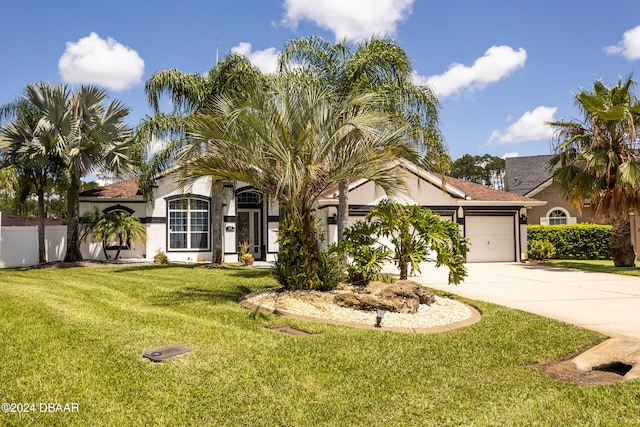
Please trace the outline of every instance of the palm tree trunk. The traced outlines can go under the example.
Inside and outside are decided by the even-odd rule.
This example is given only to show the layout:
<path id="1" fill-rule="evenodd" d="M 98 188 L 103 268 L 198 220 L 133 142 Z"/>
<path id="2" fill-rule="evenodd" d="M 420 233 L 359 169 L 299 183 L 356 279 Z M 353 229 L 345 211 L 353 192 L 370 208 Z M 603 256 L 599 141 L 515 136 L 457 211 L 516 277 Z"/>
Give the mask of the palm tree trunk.
<path id="1" fill-rule="evenodd" d="M 222 207 L 223 203 L 222 196 L 222 182 L 212 182 L 211 201 L 212 225 L 212 262 L 219 264 L 222 264 L 223 255 L 222 251 L 223 229 L 223 222 Z"/>
<path id="2" fill-rule="evenodd" d="M 44 188 L 40 186 L 37 190 L 37 218 L 38 240 L 38 255 L 39 263 L 45 263 L 47 260 L 46 256 L 45 235 L 45 203 Z"/>
<path id="3" fill-rule="evenodd" d="M 79 198 L 80 178 L 75 176 L 71 176 L 67 193 L 67 241 L 66 252 L 64 262 L 74 262 L 81 261 L 82 257 L 79 246 Z"/>
<path id="4" fill-rule="evenodd" d="M 119 236 L 118 241 L 118 248 L 115 256 L 114 261 L 117 261 L 119 258 L 121 250 L 122 247 L 124 242 L 122 236 Z"/>
<path id="5" fill-rule="evenodd" d="M 635 263 L 635 254 L 631 239 L 631 228 L 629 218 L 625 219 L 614 219 L 612 222 L 611 253 L 615 267 L 634 267 Z"/>
<path id="6" fill-rule="evenodd" d="M 400 280 L 407 280 L 408 278 L 408 263 L 406 262 L 401 262 L 399 263 L 400 273 Z"/>
<path id="7" fill-rule="evenodd" d="M 339 193 L 338 195 L 339 199 L 338 210 L 337 228 L 338 236 L 338 241 L 342 241 L 344 231 L 347 226 L 348 216 L 348 181 L 340 181 L 338 188 Z"/>
<path id="8" fill-rule="evenodd" d="M 278 232 L 278 238 L 279 246 L 278 259 L 274 273 L 276 279 L 285 289 L 314 289 L 321 285 L 318 280 L 317 272 L 320 262 L 320 251 L 315 217 L 307 206 L 298 211 L 284 208 L 281 211 L 281 219 Z"/>
<path id="9" fill-rule="evenodd" d="M 109 260 L 109 256 L 107 252 L 107 248 L 106 241 L 105 239 L 102 239 L 101 243 L 104 256 L 105 256 L 105 260 Z"/>

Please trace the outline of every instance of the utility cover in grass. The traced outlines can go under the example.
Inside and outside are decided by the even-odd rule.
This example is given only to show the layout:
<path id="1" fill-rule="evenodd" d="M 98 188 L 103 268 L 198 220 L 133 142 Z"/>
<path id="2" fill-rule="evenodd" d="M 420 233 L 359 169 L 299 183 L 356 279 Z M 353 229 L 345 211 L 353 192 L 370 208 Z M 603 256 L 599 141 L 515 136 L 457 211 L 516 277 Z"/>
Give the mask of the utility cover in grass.
<path id="1" fill-rule="evenodd" d="M 148 359 L 154 362 L 161 362 L 166 359 L 172 357 L 192 351 L 184 346 L 172 346 L 168 347 L 149 351 L 144 353 L 143 357 Z"/>

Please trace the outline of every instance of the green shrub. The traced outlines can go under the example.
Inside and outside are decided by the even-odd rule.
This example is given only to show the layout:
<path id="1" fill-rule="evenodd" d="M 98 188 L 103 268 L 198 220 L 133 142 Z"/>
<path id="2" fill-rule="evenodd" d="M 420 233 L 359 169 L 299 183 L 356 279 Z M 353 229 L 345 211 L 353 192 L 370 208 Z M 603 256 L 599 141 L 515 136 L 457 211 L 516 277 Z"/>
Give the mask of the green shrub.
<path id="1" fill-rule="evenodd" d="M 382 280 L 381 271 L 384 263 L 390 260 L 391 251 L 384 246 L 376 246 L 377 239 L 372 226 L 364 221 L 359 221 L 344 231 L 344 240 L 340 241 L 337 245 L 332 245 L 329 250 L 338 254 L 341 258 L 346 255 L 349 260 L 346 267 L 347 273 L 347 279 L 350 283 L 360 285 L 365 285 L 374 280 Z"/>
<path id="2" fill-rule="evenodd" d="M 382 263 L 387 260 L 393 261 L 399 267 L 401 280 L 406 280 L 410 272 L 420 272 L 419 264 L 426 261 L 435 262 L 437 268 L 444 265 L 449 269 L 449 283 L 458 284 L 466 277 L 465 256 L 468 250 L 468 240 L 461 235 L 458 225 L 450 221 L 444 221 L 430 210 L 417 205 L 404 205 L 385 199 L 372 208 L 365 218 L 346 229 L 344 235 L 347 242 L 342 248 L 352 260 L 350 275 L 353 281 L 367 282 L 380 273 Z M 383 243 L 384 239 L 391 243 L 388 247 Z"/>
<path id="3" fill-rule="evenodd" d="M 318 271 L 321 261 L 319 242 L 322 237 L 322 233 L 317 218 L 312 215 L 301 217 L 294 216 L 285 210 L 281 217 L 278 230 L 278 240 L 279 246 L 278 259 L 272 272 L 273 276 L 283 288 L 290 290 L 313 289 L 319 289 L 323 287 L 321 280 L 318 276 Z"/>
<path id="4" fill-rule="evenodd" d="M 169 265 L 169 261 L 168 258 L 165 253 L 159 250 L 158 251 L 154 257 L 154 264 L 163 265 Z"/>
<path id="5" fill-rule="evenodd" d="M 341 258 L 337 253 L 326 250 L 320 252 L 320 261 L 317 274 L 321 284 L 318 290 L 330 290 L 335 288 L 342 282 L 345 277 L 345 265 Z"/>
<path id="6" fill-rule="evenodd" d="M 528 255 L 529 259 L 537 260 L 541 260 L 552 259 L 556 257 L 556 249 L 553 244 L 547 241 L 529 240 L 528 243 Z"/>
<path id="7" fill-rule="evenodd" d="M 571 259 L 594 260 L 610 259 L 610 249 L 611 229 L 611 225 L 600 225 L 585 223 L 580 224 L 547 226 L 537 225 L 529 225 L 527 228 L 528 240 L 533 241 L 549 242 L 556 248 L 556 259 Z M 532 258 L 531 253 L 528 258 Z"/>

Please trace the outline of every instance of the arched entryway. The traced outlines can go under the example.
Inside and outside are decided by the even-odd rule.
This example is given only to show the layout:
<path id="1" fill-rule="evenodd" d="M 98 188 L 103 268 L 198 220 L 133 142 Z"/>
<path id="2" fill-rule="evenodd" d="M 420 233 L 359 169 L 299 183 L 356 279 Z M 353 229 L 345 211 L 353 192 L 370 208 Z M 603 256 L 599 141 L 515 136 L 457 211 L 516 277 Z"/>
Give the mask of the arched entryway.
<path id="1" fill-rule="evenodd" d="M 245 242 L 249 242 L 249 250 L 255 259 L 260 260 L 265 259 L 264 233 L 263 226 L 264 205 L 262 193 L 250 187 L 241 188 L 236 191 L 237 215 L 236 241 L 239 249 L 241 244 Z"/>

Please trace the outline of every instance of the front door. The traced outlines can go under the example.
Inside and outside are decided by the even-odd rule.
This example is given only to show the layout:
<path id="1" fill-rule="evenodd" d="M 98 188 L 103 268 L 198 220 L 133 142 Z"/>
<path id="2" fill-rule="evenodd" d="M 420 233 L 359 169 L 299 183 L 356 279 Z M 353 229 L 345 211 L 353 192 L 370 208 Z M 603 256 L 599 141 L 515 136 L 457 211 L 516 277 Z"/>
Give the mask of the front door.
<path id="1" fill-rule="evenodd" d="M 255 259 L 260 259 L 261 255 L 261 230 L 260 209 L 238 209 L 238 228 L 237 226 L 238 248 L 244 242 L 248 242 L 250 246 L 249 249 Z"/>

